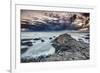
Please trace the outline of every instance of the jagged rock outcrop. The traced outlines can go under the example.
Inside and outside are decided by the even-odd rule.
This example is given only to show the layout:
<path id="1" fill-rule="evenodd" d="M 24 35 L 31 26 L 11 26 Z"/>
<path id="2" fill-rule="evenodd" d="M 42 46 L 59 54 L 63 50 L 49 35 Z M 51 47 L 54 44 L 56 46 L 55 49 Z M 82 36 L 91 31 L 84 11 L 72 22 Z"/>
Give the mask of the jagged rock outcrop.
<path id="1" fill-rule="evenodd" d="M 85 60 L 89 59 L 89 44 L 82 42 L 78 41 L 73 38 L 68 34 L 63 34 L 59 36 L 53 41 L 51 42 L 54 44 L 52 44 L 54 48 L 55 46 L 56 52 L 51 58 L 48 59 L 51 60 L 63 60 L 61 61 L 66 60 Z"/>

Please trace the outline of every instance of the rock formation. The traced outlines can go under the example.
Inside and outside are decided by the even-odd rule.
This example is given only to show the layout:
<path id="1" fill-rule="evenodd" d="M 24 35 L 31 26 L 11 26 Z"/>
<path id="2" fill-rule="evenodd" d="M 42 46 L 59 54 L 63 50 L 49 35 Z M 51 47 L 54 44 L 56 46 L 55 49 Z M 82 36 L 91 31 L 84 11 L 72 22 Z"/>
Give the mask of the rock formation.
<path id="1" fill-rule="evenodd" d="M 68 34 L 63 34 L 59 36 L 53 41 L 51 42 L 54 44 L 52 44 L 54 48 L 55 46 L 56 52 L 51 58 L 48 59 L 51 60 L 58 60 L 62 61 L 67 60 L 85 60 L 89 59 L 89 44 L 82 42 L 78 41 L 73 38 Z"/>

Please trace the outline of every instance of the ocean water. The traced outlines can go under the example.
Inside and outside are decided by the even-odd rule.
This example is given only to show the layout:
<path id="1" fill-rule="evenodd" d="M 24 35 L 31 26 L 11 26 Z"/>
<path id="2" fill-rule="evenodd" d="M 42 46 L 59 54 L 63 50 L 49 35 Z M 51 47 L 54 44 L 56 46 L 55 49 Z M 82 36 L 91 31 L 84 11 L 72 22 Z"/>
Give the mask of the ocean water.
<path id="1" fill-rule="evenodd" d="M 80 39 L 86 43 L 89 43 L 89 40 L 85 39 L 84 37 L 90 33 L 84 33 L 76 32 L 62 31 L 58 31 L 56 32 L 21 32 L 21 39 L 31 39 L 26 41 L 21 41 L 25 43 L 26 42 L 32 42 L 32 46 L 22 45 L 21 44 L 21 49 L 26 48 L 28 48 L 27 51 L 22 54 L 21 53 L 21 58 L 36 58 L 40 56 L 46 56 L 51 55 L 55 53 L 55 48 L 51 45 L 52 43 L 50 42 L 60 35 L 65 33 L 69 34 L 75 39 L 78 41 Z M 37 40 L 32 40 L 37 38 L 41 38 Z M 42 40 L 44 41 L 41 41 Z"/>

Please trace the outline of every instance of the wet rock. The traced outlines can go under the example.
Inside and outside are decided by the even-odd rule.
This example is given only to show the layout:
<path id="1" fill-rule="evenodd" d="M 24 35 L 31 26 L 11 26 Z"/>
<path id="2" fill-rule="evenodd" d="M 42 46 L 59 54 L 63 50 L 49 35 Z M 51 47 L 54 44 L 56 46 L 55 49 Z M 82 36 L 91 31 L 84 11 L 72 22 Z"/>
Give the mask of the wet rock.
<path id="1" fill-rule="evenodd" d="M 88 34 L 83 37 L 84 38 L 88 40 L 90 39 L 90 35 Z"/>
<path id="2" fill-rule="evenodd" d="M 42 38 L 41 42 L 45 42 Z"/>
<path id="3" fill-rule="evenodd" d="M 21 45 L 33 46 L 32 42 L 28 41 L 24 42 L 22 40 Z"/>
<path id="4" fill-rule="evenodd" d="M 90 39 L 88 36 L 83 38 L 87 39 Z"/>
<path id="5" fill-rule="evenodd" d="M 27 47 L 25 48 L 21 48 L 21 54 L 25 53 L 28 49 Z"/>
<path id="6" fill-rule="evenodd" d="M 53 37 L 48 38 L 51 40 L 52 38 Z"/>
<path id="7" fill-rule="evenodd" d="M 41 38 L 35 38 L 32 40 L 37 40 L 35 41 L 40 40 L 41 40 Z"/>
<path id="8" fill-rule="evenodd" d="M 29 41 L 34 39 L 32 38 L 28 38 L 30 39 L 21 39 L 21 41 Z"/>

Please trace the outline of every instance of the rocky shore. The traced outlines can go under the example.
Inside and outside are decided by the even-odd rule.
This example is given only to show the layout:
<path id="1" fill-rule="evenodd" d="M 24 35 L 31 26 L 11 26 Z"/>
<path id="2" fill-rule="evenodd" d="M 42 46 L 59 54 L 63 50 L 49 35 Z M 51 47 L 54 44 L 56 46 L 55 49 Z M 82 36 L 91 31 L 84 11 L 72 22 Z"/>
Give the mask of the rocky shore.
<path id="1" fill-rule="evenodd" d="M 52 44 L 54 48 L 55 46 L 56 51 L 54 55 L 51 56 L 53 57 L 48 58 L 49 61 L 53 61 L 51 60 L 58 61 L 62 61 L 77 60 L 85 60 L 89 59 L 89 44 L 82 42 L 76 40 L 71 37 L 71 36 L 67 34 L 63 34 L 59 36 L 53 41 L 52 40 L 53 44 Z"/>
<path id="2" fill-rule="evenodd" d="M 66 61 L 81 60 L 88 60 L 90 58 L 89 51 L 89 44 L 84 42 L 85 41 L 76 40 L 69 35 L 70 34 L 65 33 L 65 34 L 60 35 L 57 37 L 52 41 L 51 40 L 52 45 L 55 49 L 55 53 L 52 55 L 44 56 L 40 56 L 36 58 L 21 58 L 21 62 L 23 63 L 36 62 L 42 62 L 57 61 Z"/>

